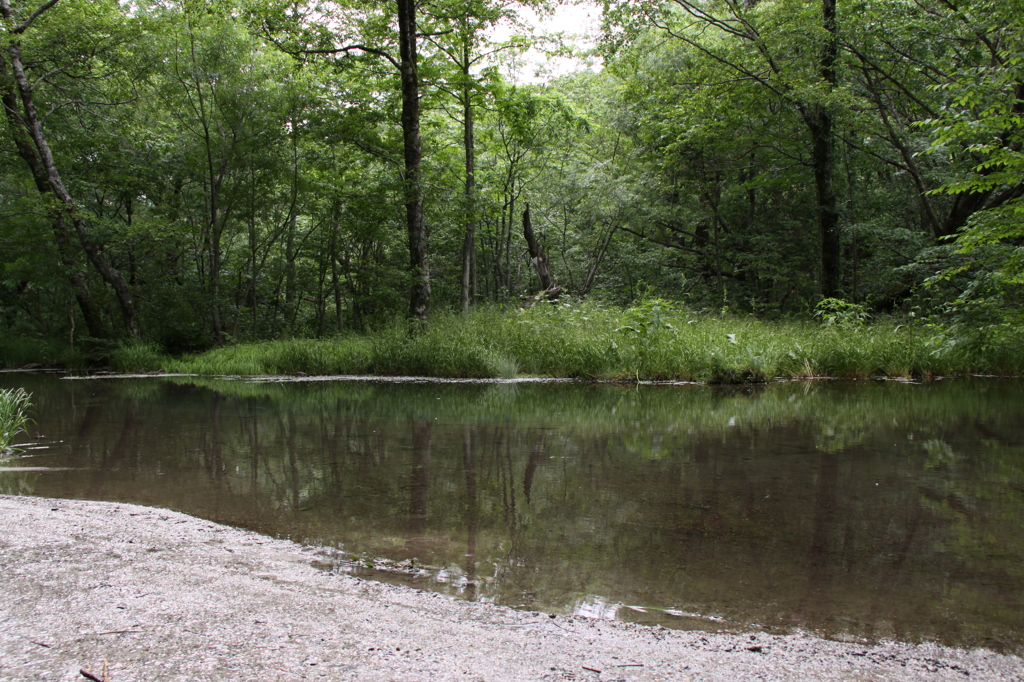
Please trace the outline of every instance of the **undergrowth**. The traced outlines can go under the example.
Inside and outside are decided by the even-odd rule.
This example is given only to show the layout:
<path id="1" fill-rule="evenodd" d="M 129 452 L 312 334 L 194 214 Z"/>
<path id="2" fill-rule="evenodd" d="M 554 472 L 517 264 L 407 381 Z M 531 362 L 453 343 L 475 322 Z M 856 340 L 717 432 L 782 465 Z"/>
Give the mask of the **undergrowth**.
<path id="1" fill-rule="evenodd" d="M 334 374 L 487 378 L 526 375 L 591 379 L 699 381 L 724 384 L 761 382 L 777 378 L 830 377 L 922 377 L 963 373 L 1020 374 L 1024 369 L 1024 355 L 1018 350 L 1024 337 L 1006 345 L 978 344 L 939 324 L 915 320 L 870 320 L 861 307 L 831 299 L 824 302 L 814 320 L 764 321 L 752 317 L 699 315 L 662 300 L 652 299 L 626 309 L 570 300 L 538 304 L 526 310 L 480 307 L 467 316 L 444 312 L 433 315 L 427 330 L 413 330 L 401 321 L 371 333 L 323 339 L 293 339 L 228 345 L 199 354 L 174 359 L 149 344 L 124 345 L 108 353 L 111 368 L 124 372 L 157 371 L 216 375 Z"/>

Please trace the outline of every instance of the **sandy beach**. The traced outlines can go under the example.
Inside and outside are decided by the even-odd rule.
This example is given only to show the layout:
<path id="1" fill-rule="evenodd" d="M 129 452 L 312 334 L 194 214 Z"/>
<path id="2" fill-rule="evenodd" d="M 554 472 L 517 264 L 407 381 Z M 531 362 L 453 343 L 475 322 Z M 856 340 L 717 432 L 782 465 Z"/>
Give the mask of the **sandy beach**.
<path id="1" fill-rule="evenodd" d="M 316 550 L 166 510 L 126 504 L 0 496 L 0 570 L 3 598 L 0 608 L 0 680 L 85 680 L 82 669 L 101 679 L 105 660 L 107 682 L 247 680 L 475 681 L 590 680 L 595 682 L 673 680 L 1024 680 L 1024 659 L 983 650 L 966 651 L 929 644 L 884 643 L 869 645 L 829 641 L 807 635 L 729 635 L 694 632 L 508 609 L 316 570 Z"/>

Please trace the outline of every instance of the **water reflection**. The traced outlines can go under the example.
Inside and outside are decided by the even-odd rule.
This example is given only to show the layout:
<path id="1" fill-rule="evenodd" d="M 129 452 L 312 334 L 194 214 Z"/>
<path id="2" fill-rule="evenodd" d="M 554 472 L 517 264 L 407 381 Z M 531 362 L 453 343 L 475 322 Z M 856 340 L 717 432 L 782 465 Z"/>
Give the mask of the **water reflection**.
<path id="1" fill-rule="evenodd" d="M 753 389 L 560 385 L 379 385 L 364 383 L 259 384 L 205 379 L 73 381 L 7 374 L 0 385 L 21 385 L 33 392 L 39 440 L 10 467 L 54 467 L 47 471 L 0 471 L 0 490 L 17 494 L 119 500 L 169 507 L 218 521 L 336 549 L 323 565 L 533 610 L 560 611 L 704 629 L 811 629 L 830 636 L 923 639 L 1020 651 L 1024 640 L 1024 533 L 1024 384 L 1011 381 L 939 382 L 921 386 L 868 383 L 779 384 Z"/>

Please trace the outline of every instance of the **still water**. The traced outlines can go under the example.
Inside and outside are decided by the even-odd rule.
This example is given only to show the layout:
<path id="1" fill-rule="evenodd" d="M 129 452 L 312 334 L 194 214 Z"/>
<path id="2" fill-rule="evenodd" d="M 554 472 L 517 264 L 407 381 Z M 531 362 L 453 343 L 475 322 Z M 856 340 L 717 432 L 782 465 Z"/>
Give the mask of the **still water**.
<path id="1" fill-rule="evenodd" d="M 579 614 L 706 630 L 789 632 L 802 629 L 836 638 L 924 640 L 1018 652 L 1024 650 L 1024 381 L 987 379 L 939 381 L 919 385 L 884 382 L 779 383 L 755 388 L 557 384 L 399 384 L 337 381 L 263 382 L 201 378 L 79 379 L 0 373 L 0 387 L 22 386 L 33 393 L 35 423 L 21 456 L 2 465 L 0 493 L 132 502 L 160 506 L 326 548 L 320 567 L 383 579 L 403 579 L 420 587 L 531 610 Z"/>

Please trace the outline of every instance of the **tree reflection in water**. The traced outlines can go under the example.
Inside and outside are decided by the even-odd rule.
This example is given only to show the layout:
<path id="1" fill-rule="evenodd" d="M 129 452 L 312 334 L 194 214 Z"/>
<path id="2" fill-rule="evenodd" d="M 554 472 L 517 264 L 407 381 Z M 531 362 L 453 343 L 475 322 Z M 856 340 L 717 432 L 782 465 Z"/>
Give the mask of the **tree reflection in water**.
<path id="1" fill-rule="evenodd" d="M 52 496 L 130 501 L 166 507 L 300 541 L 330 545 L 356 557 L 410 560 L 434 569 L 421 584 L 462 595 L 531 609 L 592 611 L 686 627 L 786 630 L 803 627 L 829 635 L 923 639 L 1020 651 L 1024 634 L 1024 532 L 1024 386 L 1015 381 L 971 380 L 914 385 L 869 382 L 789 383 L 753 388 L 502 385 L 385 384 L 330 382 L 263 384 L 211 379 L 64 381 L 51 377 L 8 375 L 2 383 L 32 390 L 37 430 L 50 447 L 31 451 L 28 463 L 75 470 L 0 475 L 3 489 Z"/>

